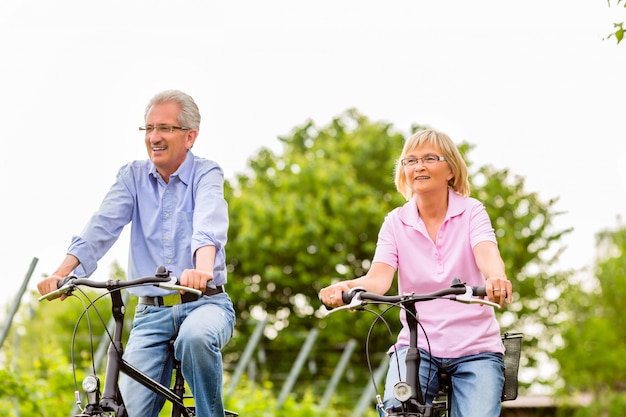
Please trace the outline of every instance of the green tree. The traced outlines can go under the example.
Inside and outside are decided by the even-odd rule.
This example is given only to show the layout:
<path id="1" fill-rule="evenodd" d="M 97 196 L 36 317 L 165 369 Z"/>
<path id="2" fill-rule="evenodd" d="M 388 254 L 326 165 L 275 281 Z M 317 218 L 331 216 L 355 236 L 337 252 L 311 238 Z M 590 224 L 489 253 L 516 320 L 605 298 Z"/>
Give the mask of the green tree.
<path id="1" fill-rule="evenodd" d="M 316 326 L 324 327 L 332 323 L 333 332 L 323 332 L 322 342 L 315 344 L 331 351 L 340 349 L 350 336 L 362 338 L 366 331 L 365 324 L 361 319 L 357 330 L 350 321 L 340 317 L 318 322 L 313 314 L 321 308 L 317 294 L 320 288 L 333 280 L 363 275 L 369 266 L 381 220 L 390 209 L 402 203 L 403 199 L 394 189 L 392 176 L 395 158 L 405 138 L 391 130 L 390 124 L 373 122 L 351 109 L 322 129 L 309 122 L 295 129 L 290 137 L 280 138 L 285 148 L 283 155 L 275 155 L 265 148 L 249 161 L 250 173 L 239 175 L 236 182 L 227 191 L 231 214 L 228 249 L 229 291 L 233 296 L 238 314 L 237 330 L 245 334 L 252 330 L 246 323 L 266 313 L 269 321 L 263 348 L 267 353 L 267 368 L 272 369 L 274 376 L 284 374 L 289 370 L 307 331 Z M 318 347 L 316 351 L 319 367 L 333 369 L 336 357 L 331 358 Z M 233 352 L 241 352 L 248 337 L 238 337 L 227 348 Z M 279 332 L 280 340 L 274 341 Z"/>
<path id="2" fill-rule="evenodd" d="M 67 358 L 57 345 L 39 344 L 39 349 L 36 356 L 27 356 L 21 355 L 16 359 L 13 354 L 9 355 L 12 362 L 9 366 L 0 369 L 0 411 L 0 415 L 8 417 L 29 416 L 47 416 L 52 417 L 69 415 L 73 402 L 74 387 L 71 370 Z"/>
<path id="3" fill-rule="evenodd" d="M 3 382 L 0 392 L 0 415 L 7 416 L 41 415 L 54 416 L 59 407 L 64 407 L 64 415 L 69 415 L 73 402 L 74 388 L 68 350 L 73 323 L 66 319 L 67 309 L 62 308 L 61 303 L 47 303 L 31 308 L 22 308 L 12 328 L 6 344 L 3 348 L 4 366 L 0 373 L 0 378 Z M 70 305 L 67 301 L 63 307 Z"/>
<path id="4" fill-rule="evenodd" d="M 554 354 L 560 365 L 560 374 L 563 380 L 563 393 L 567 396 L 591 395 L 590 407 L 580 410 L 577 415 L 599 415 L 598 410 L 614 410 L 604 415 L 623 415 L 626 410 L 626 324 L 623 311 L 623 305 L 626 294 L 626 261 L 624 257 L 626 250 L 626 228 L 620 227 L 614 230 L 604 230 L 597 234 L 597 256 L 594 274 L 584 274 L 577 284 L 569 287 L 563 297 L 565 301 L 563 307 L 568 313 L 567 320 L 563 322 L 563 346 Z"/>

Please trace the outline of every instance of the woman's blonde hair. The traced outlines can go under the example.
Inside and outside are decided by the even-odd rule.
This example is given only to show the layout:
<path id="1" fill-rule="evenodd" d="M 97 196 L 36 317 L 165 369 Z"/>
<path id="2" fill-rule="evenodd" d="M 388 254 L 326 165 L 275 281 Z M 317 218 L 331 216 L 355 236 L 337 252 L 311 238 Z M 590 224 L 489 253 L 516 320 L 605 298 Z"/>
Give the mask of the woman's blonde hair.
<path id="1" fill-rule="evenodd" d="M 411 153 L 425 144 L 431 145 L 439 149 L 449 165 L 453 175 L 447 185 L 458 194 L 465 197 L 470 195 L 470 189 L 467 166 L 458 149 L 449 136 L 442 132 L 431 129 L 416 131 L 405 143 L 402 152 L 396 163 L 395 172 L 395 184 L 398 191 L 408 200 L 412 198 L 414 193 L 408 182 L 404 172 L 404 168 L 401 161 L 407 154 Z"/>

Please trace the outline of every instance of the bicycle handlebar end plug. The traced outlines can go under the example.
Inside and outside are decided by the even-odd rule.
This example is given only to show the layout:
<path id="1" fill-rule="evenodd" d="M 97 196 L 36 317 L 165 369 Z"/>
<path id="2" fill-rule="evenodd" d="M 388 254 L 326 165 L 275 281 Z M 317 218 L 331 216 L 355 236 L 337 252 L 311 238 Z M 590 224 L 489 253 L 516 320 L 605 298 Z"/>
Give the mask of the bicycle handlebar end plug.
<path id="1" fill-rule="evenodd" d="M 170 271 L 168 271 L 163 265 L 157 267 L 155 274 L 156 277 L 169 277 L 170 275 Z"/>

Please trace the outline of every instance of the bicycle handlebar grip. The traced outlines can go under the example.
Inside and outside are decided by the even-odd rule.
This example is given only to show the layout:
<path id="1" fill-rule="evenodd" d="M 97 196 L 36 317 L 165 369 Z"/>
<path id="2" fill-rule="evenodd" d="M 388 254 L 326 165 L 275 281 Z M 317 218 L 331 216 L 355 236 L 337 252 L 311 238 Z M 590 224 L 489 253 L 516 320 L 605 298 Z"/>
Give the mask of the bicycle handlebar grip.
<path id="1" fill-rule="evenodd" d="M 486 290 L 485 286 L 473 286 L 472 289 L 473 295 L 476 296 L 486 296 Z"/>
<path id="2" fill-rule="evenodd" d="M 57 289 L 59 289 L 65 285 L 66 283 L 72 279 L 76 278 L 76 276 L 72 275 L 70 275 L 63 278 L 57 282 Z"/>
<path id="3" fill-rule="evenodd" d="M 360 287 L 353 287 L 355 288 L 351 288 L 348 292 L 342 292 L 342 301 L 346 304 L 350 304 L 350 303 L 354 297 L 358 292 L 364 292 L 366 288 Z"/>

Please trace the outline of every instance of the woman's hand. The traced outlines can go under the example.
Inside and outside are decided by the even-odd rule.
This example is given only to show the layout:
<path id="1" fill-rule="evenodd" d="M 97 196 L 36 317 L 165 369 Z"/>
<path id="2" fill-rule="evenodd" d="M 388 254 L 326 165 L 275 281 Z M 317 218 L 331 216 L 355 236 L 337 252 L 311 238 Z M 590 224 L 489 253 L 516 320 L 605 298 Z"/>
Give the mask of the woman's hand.
<path id="1" fill-rule="evenodd" d="M 345 282 L 340 282 L 335 284 L 331 285 L 320 290 L 319 296 L 320 300 L 325 306 L 333 308 L 338 307 L 344 305 L 342 298 L 342 293 L 347 292 L 351 289 Z"/>
<path id="2" fill-rule="evenodd" d="M 486 279 L 485 286 L 486 292 L 489 300 L 498 304 L 503 308 L 505 301 L 509 304 L 511 303 L 512 295 L 512 283 L 504 276 L 492 276 Z"/>

